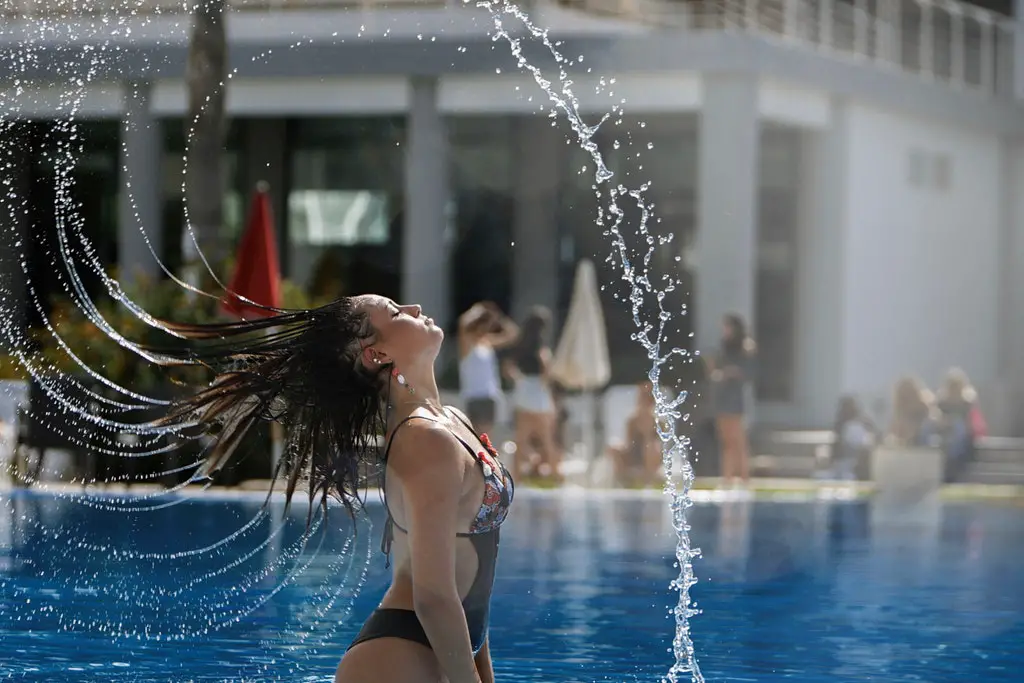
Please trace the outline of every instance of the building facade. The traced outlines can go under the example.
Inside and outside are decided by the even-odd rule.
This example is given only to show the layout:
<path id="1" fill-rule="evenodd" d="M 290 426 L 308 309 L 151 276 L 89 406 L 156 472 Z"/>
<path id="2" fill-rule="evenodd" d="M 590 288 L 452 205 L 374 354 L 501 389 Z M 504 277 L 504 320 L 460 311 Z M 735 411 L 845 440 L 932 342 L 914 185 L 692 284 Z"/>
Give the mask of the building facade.
<path id="1" fill-rule="evenodd" d="M 825 426 L 841 393 L 860 393 L 880 411 L 895 377 L 911 372 L 934 384 L 949 365 L 963 366 L 993 403 L 994 423 L 1024 426 L 1024 413 L 1013 413 L 1024 379 L 1024 14 L 1018 2 L 961 3 L 926 0 L 789 0 L 654 2 L 537 0 L 526 8 L 568 58 L 577 109 L 590 126 L 609 115 L 593 137 L 617 183 L 634 190 L 649 180 L 655 237 L 672 239 L 656 250 L 652 269 L 683 281 L 669 299 L 677 345 L 713 350 L 722 314 L 734 310 L 748 319 L 760 346 L 757 419 L 777 426 Z M 564 120 L 550 119 L 551 101 L 493 32 L 488 11 L 456 3 L 362 4 L 241 2 L 228 19 L 230 58 L 226 231 L 239 230 L 250 191 L 261 179 L 270 183 L 286 275 L 310 290 L 327 295 L 370 290 L 417 303 L 448 324 L 472 302 L 486 297 L 521 316 L 534 303 L 566 311 L 576 261 L 587 255 L 600 264 L 616 384 L 634 383 L 646 371 L 645 353 L 629 338 L 634 328 L 605 228 L 598 224 L 593 162 Z M 62 285 L 48 264 L 47 230 L 57 219 L 53 207 L 70 200 L 105 262 L 157 276 L 159 270 L 146 239 L 171 269 L 180 263 L 188 17 L 148 0 L 136 14 L 38 19 L 48 3 L 38 0 L 16 9 L 0 31 L 7 180 L 27 201 L 4 212 L 9 235 L 32 234 L 32 289 L 45 293 Z M 549 80 L 558 84 L 559 65 L 513 16 L 502 24 Z M 71 134 L 85 146 L 73 168 L 74 196 L 57 197 L 61 167 L 52 154 Z M 624 231 L 634 241 L 639 212 L 625 206 Z"/>

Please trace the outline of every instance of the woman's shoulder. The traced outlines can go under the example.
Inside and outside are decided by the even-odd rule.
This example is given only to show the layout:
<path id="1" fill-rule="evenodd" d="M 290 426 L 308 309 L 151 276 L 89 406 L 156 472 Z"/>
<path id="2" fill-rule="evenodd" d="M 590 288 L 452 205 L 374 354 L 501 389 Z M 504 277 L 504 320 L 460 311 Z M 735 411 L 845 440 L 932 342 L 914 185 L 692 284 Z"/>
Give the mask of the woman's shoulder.
<path id="1" fill-rule="evenodd" d="M 387 461 L 391 464 L 395 463 L 397 455 L 402 462 L 413 460 L 418 462 L 447 457 L 451 454 L 457 455 L 458 440 L 447 425 L 435 415 L 415 412 L 398 423 L 391 434 Z M 410 458 L 404 457 L 407 452 L 415 455 Z"/>
<path id="2" fill-rule="evenodd" d="M 444 410 L 455 416 L 460 421 L 471 428 L 473 427 L 467 415 L 458 407 L 451 405 L 443 406 Z"/>

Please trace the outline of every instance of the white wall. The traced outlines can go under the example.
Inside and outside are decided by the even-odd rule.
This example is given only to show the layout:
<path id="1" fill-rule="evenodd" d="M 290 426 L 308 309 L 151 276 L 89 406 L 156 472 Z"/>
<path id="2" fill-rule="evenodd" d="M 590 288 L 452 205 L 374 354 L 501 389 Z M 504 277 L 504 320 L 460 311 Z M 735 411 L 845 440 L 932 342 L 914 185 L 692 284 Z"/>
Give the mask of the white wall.
<path id="1" fill-rule="evenodd" d="M 886 395 L 897 376 L 910 371 L 935 386 L 948 366 L 961 365 L 981 387 L 996 378 L 999 283 L 1000 185 L 1000 139 L 983 131 L 942 126 L 851 103 L 847 112 L 846 199 L 844 206 L 843 389 L 868 397 Z M 942 188 L 940 162 L 948 160 L 948 185 Z"/>

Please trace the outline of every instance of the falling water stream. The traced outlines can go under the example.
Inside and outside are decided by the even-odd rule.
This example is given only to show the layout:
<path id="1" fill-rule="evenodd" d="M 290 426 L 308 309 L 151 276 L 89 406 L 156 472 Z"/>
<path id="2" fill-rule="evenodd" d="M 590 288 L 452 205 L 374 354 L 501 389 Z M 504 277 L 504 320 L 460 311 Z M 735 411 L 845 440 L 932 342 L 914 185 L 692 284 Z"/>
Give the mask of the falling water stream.
<path id="1" fill-rule="evenodd" d="M 550 117 L 566 119 L 580 148 L 588 154 L 593 164 L 593 190 L 599 204 L 595 221 L 612 243 L 607 261 L 621 275 L 636 328 L 631 338 L 643 346 L 649 360 L 666 476 L 665 487 L 677 536 L 676 560 L 679 573 L 671 585 L 679 593 L 674 615 L 673 663 L 665 678 L 672 683 L 688 679 L 702 683 L 688 621 L 698 613 L 689 593 L 696 580 L 691 563 L 701 552 L 690 544 L 687 517 L 694 474 L 685 454 L 688 443 L 677 434 L 677 422 L 689 418 L 682 412 L 687 392 L 670 392 L 659 382 L 664 366 L 692 361 L 687 351 L 670 345 L 668 325 L 677 311 L 666 310 L 666 296 L 681 285 L 671 274 L 654 275 L 652 261 L 656 250 L 672 240 L 650 233 L 654 207 L 645 198 L 649 182 L 634 188 L 615 182 L 595 139 L 599 127 L 613 118 L 621 122 L 624 110 L 618 103 L 594 126 L 584 122 L 569 71 L 581 62 L 563 57 L 557 44 L 517 6 L 504 0 L 480 0 L 475 6 L 488 12 L 493 25 L 490 37 L 507 45 L 520 70 L 530 75 L 550 101 Z M 187 437 L 129 419 L 133 413 L 166 404 L 161 398 L 147 396 L 107 380 L 99 368 L 88 367 L 61 338 L 32 282 L 23 236 L 8 221 L 3 239 L 16 253 L 27 286 L 25 294 L 49 333 L 79 371 L 122 397 L 115 399 L 62 373 L 29 351 L 28 338 L 10 322 L 3 323 L 2 343 L 45 390 L 57 411 L 33 416 L 59 429 L 71 415 L 92 425 L 101 437 L 88 443 L 96 451 L 136 458 L 151 457 L 177 448 Z M 120 45 L 109 40 L 85 49 L 92 53 L 90 70 L 82 76 L 68 77 L 61 103 L 67 118 L 54 123 L 50 137 L 57 195 L 56 250 L 49 255 L 59 281 L 85 316 L 113 341 L 148 362 L 159 363 L 163 360 L 126 338 L 104 317 L 85 289 L 82 273 L 102 281 L 109 295 L 146 325 L 170 332 L 131 299 L 107 272 L 87 236 L 71 199 L 72 170 L 83 149 L 76 119 L 87 87 L 96 78 L 100 66 L 116 56 Z M 197 553 L 220 553 L 226 562 L 222 567 L 183 582 L 180 593 L 198 601 L 182 611 L 178 631 L 152 635 L 141 622 L 120 629 L 119 636 L 169 640 L 215 629 L 244 618 L 278 591 L 316 555 L 316 543 L 306 544 L 317 528 L 281 550 L 277 558 L 254 570 L 227 595 L 203 595 L 190 589 L 248 561 L 272 544 L 280 529 L 267 531 L 261 514 L 216 543 L 203 547 L 130 559 L 138 561 L 173 562 Z M 115 497 L 95 497 L 56 491 L 82 504 L 113 511 L 151 512 L 183 502 L 170 491 Z M 24 75 L 38 66 L 37 44 L 61 38 L 59 24 L 41 20 L 7 59 L 16 61 Z M 103 586 L 88 576 L 69 577 L 70 589 L 89 583 L 89 589 L 115 593 L 125 610 L 137 610 L 144 617 L 147 606 L 168 596 L 148 596 L 121 586 Z M 0 141 L 13 126 L 30 83 L 17 74 L 0 98 Z M 9 216 L 26 211 L 28 199 L 12 182 L 15 161 L 7 142 L 3 142 L 2 204 Z M 47 534 L 66 534 L 70 551 L 114 555 L 112 548 L 75 537 L 72 530 L 47 529 Z M 349 541 L 339 553 L 347 583 L 363 584 L 368 558 L 360 573 L 351 560 L 360 554 Z M 557 74 L 549 74 L 525 58 L 524 47 L 541 45 L 553 60 Z M 111 36 L 129 39 L 132 15 L 100 18 Z M 236 598 L 271 575 L 284 574 L 275 587 L 240 605 Z M 324 596 L 307 617 L 318 625 L 338 598 L 322 585 Z M 115 622 L 60 624 L 65 629 L 109 631 Z M 0 305 L 8 322 L 18 298 L 8 290 L 0 292 Z M 264 540 L 240 553 L 232 544 L 263 529 Z M 160 472 L 195 471 L 198 461 L 177 469 Z M 640 213 L 636 224 L 626 221 L 627 211 Z M 600 90 L 610 90 L 615 80 L 600 80 Z M 313 41 L 301 39 L 290 46 L 293 50 Z M 80 436 L 69 432 L 63 436 L 74 443 Z M 120 435 L 135 436 L 128 445 Z"/>

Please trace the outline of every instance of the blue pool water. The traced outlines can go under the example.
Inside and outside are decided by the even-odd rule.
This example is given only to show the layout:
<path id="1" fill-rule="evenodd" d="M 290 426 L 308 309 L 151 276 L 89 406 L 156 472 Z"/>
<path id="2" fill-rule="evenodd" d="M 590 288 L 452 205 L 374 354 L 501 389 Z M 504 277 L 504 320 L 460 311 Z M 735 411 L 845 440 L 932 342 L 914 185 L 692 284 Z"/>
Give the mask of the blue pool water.
<path id="1" fill-rule="evenodd" d="M 133 553 L 175 553 L 210 545 L 245 524 L 259 509 L 258 501 L 192 499 L 158 511 L 119 513 L 69 500 L 22 493 L 0 499 L 0 680 L 113 681 L 330 680 L 339 656 L 386 586 L 386 571 L 378 550 L 380 506 L 370 508 L 373 530 L 361 523 L 356 537 L 341 510 L 334 510 L 319 555 L 312 555 L 317 536 L 297 561 L 309 566 L 275 594 L 274 590 L 294 565 L 290 553 L 306 522 L 301 512 L 268 544 L 269 522 L 259 522 L 231 542 L 204 554 L 153 559 Z M 694 632 L 702 666 L 709 681 L 1016 681 L 1024 667 L 1024 508 L 1010 505 L 948 504 L 922 510 L 887 510 L 861 502 L 737 502 L 696 505 L 692 512 L 693 535 L 705 556 L 695 565 L 701 581 L 693 591 L 704 613 L 695 620 Z M 523 491 L 504 530 L 491 633 L 498 682 L 658 681 L 670 664 L 672 551 L 675 538 L 661 497 L 572 495 Z M 370 552 L 371 560 L 362 593 L 352 602 L 350 590 Z M 238 620 L 205 634 L 205 625 Z M 77 547 L 76 540 L 107 548 Z M 178 633 L 182 640 L 156 641 Z"/>

